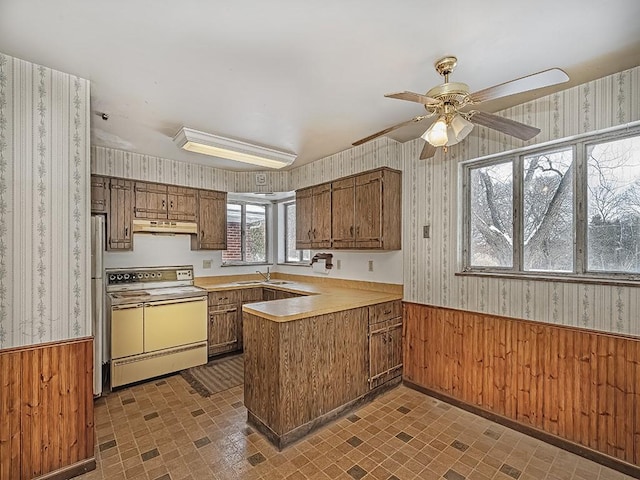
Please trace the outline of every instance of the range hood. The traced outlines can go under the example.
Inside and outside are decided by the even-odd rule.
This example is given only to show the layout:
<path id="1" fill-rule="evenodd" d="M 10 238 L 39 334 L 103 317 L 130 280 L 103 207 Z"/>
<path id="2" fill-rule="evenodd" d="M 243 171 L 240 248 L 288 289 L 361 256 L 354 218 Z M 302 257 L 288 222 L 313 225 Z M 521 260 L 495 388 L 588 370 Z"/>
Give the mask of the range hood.
<path id="1" fill-rule="evenodd" d="M 133 233 L 146 233 L 169 234 L 197 234 L 198 230 L 197 224 L 193 222 L 185 222 L 166 220 L 155 220 L 133 219 Z"/>

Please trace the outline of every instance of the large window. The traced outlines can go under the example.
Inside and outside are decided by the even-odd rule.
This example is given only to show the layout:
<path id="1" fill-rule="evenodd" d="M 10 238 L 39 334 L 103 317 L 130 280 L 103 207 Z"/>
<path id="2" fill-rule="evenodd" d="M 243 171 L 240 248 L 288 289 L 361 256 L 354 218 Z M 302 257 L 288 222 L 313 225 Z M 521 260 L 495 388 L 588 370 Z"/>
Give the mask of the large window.
<path id="1" fill-rule="evenodd" d="M 639 278 L 640 270 L 640 128 L 630 134 L 602 135 L 552 148 L 496 158 L 489 161 L 471 163 L 464 166 L 464 270 L 469 271 L 538 274 L 544 273 Z"/>
<path id="2" fill-rule="evenodd" d="M 227 250 L 222 252 L 222 259 L 224 264 L 236 264 L 267 263 L 267 205 L 239 202 L 229 202 L 227 206 Z"/>
<path id="3" fill-rule="evenodd" d="M 296 206 L 295 201 L 291 202 L 283 203 L 284 221 L 284 259 L 285 263 L 303 263 L 307 264 L 310 262 L 311 256 L 310 250 L 296 250 Z"/>

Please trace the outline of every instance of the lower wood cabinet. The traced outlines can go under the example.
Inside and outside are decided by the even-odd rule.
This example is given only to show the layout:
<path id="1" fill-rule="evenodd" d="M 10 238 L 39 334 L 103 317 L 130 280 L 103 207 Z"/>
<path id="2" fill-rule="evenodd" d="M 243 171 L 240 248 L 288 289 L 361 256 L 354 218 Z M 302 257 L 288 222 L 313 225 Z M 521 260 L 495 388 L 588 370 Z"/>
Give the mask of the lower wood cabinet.
<path id="1" fill-rule="evenodd" d="M 402 306 L 400 301 L 393 301 L 380 304 L 369 307 L 369 328 L 368 332 L 369 344 L 369 374 L 368 381 L 370 390 L 388 381 L 401 375 L 403 363 L 402 356 L 402 330 L 403 326 L 402 313 Z"/>
<path id="2" fill-rule="evenodd" d="M 239 308 L 240 290 L 229 290 L 227 291 L 217 291 L 209 293 L 209 308 L 208 313 L 209 317 L 208 328 L 208 355 L 211 356 L 233 351 L 239 349 L 239 338 L 241 309 Z"/>

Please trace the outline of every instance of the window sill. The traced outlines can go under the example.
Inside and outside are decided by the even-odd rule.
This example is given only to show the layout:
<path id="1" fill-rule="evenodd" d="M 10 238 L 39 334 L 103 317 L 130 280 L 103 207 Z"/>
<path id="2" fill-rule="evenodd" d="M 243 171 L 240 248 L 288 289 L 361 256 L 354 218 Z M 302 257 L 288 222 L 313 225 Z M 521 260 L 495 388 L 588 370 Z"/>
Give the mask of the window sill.
<path id="1" fill-rule="evenodd" d="M 250 262 L 226 262 L 228 263 L 223 263 L 219 266 L 224 267 L 229 267 L 248 266 L 269 266 L 274 265 L 270 262 L 254 262 L 256 263 Z"/>
<path id="2" fill-rule="evenodd" d="M 570 283 L 607 285 L 614 286 L 631 286 L 636 287 L 640 286 L 640 276 L 631 277 L 633 276 L 616 278 L 593 275 L 557 274 L 547 273 L 513 273 L 490 271 L 463 271 L 454 273 L 457 276 L 462 276 L 509 279 L 529 281 L 540 281 Z"/>
<path id="3" fill-rule="evenodd" d="M 287 266 L 302 267 L 311 267 L 311 266 L 308 262 L 304 261 L 302 262 L 278 262 L 277 265 Z"/>

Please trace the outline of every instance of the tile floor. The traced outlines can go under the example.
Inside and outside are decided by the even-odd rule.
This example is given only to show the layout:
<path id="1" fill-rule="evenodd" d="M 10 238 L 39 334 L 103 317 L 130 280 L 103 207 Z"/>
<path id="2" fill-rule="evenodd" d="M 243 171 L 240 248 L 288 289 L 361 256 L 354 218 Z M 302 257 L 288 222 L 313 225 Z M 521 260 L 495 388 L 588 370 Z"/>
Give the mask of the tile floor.
<path id="1" fill-rule="evenodd" d="M 446 404 L 402 386 L 396 388 L 363 407 L 280 452 L 247 425 L 242 385 L 202 399 L 179 374 L 121 390 L 97 401 L 95 412 L 97 439 L 96 454 L 98 469 L 76 478 L 82 480 L 109 479 L 187 480 L 214 479 L 432 479 L 463 480 L 513 479 L 531 480 L 554 479 L 598 480 L 631 478 Z"/>

